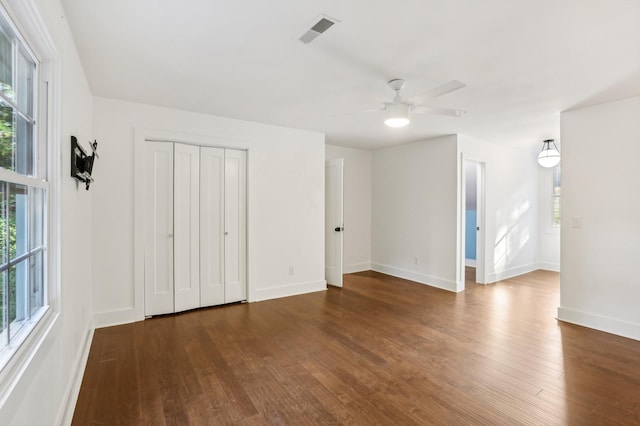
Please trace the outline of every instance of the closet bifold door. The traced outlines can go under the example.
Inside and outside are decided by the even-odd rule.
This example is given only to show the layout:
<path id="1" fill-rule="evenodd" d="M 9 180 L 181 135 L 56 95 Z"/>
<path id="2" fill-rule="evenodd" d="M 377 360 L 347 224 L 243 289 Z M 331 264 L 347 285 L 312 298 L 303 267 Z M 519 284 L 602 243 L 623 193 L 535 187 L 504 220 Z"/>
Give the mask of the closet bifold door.
<path id="1" fill-rule="evenodd" d="M 173 205 L 174 215 L 174 302 L 175 312 L 201 307 L 200 298 L 199 243 L 199 232 L 200 210 L 199 206 L 200 190 L 200 148 L 196 146 L 174 143 L 174 201 Z"/>
<path id="2" fill-rule="evenodd" d="M 145 315 L 149 316 L 174 312 L 173 237 L 173 144 L 161 142 L 145 142 L 144 186 L 145 190 L 141 196 L 145 197 L 143 204 L 146 208 L 145 217 L 145 255 L 144 259 L 145 279 Z"/>
<path id="3" fill-rule="evenodd" d="M 201 175 L 200 198 L 200 293 L 202 306 L 219 305 L 225 303 L 224 274 L 224 204 L 225 150 L 218 148 L 200 147 L 200 171 Z"/>
<path id="4" fill-rule="evenodd" d="M 226 149 L 225 154 L 225 181 L 224 185 L 225 191 L 224 221 L 225 231 L 224 245 L 225 303 L 229 303 L 246 300 L 247 296 L 246 273 L 246 185 L 246 151 L 232 150 Z"/>

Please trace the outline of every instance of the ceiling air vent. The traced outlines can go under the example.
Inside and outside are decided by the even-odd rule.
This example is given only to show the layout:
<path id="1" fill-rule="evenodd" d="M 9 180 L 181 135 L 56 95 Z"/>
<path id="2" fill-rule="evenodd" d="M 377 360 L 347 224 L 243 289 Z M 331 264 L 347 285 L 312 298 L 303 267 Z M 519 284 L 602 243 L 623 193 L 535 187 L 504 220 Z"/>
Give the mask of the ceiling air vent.
<path id="1" fill-rule="evenodd" d="M 317 19 L 316 19 L 310 29 L 306 30 L 299 38 L 302 43 L 307 44 L 309 43 L 329 29 L 332 26 L 339 21 L 326 15 L 322 15 Z"/>

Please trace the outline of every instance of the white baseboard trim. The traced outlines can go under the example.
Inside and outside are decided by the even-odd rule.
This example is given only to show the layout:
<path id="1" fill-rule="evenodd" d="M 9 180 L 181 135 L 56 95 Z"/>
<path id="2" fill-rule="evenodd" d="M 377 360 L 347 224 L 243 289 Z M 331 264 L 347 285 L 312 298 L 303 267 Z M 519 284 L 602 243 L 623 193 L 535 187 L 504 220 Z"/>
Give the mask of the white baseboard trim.
<path id="1" fill-rule="evenodd" d="M 69 382 L 66 389 L 63 409 L 60 413 L 58 420 L 55 424 L 64 425 L 71 425 L 84 374 L 89 355 L 94 333 L 94 329 L 93 328 L 88 331 L 82 348 L 75 363 L 75 373 Z"/>
<path id="2" fill-rule="evenodd" d="M 327 287 L 327 284 L 325 280 L 314 281 L 295 283 L 284 285 L 271 287 L 263 289 L 257 289 L 253 292 L 253 296 L 250 300 L 250 302 L 255 302 L 291 296 L 320 291 L 326 291 Z"/>
<path id="3" fill-rule="evenodd" d="M 487 282 L 492 283 L 503 280 L 507 279 L 527 273 L 537 270 L 539 268 L 537 263 L 532 263 L 530 264 L 524 265 L 497 272 L 489 273 L 487 277 Z"/>
<path id="4" fill-rule="evenodd" d="M 409 280 L 422 284 L 454 292 L 459 291 L 455 281 L 448 280 L 441 278 L 432 276 L 418 272 L 408 270 L 387 265 L 372 263 L 371 268 L 374 271 Z"/>
<path id="5" fill-rule="evenodd" d="M 364 262 L 360 263 L 347 265 L 344 266 L 343 273 L 346 274 L 367 271 L 371 270 L 371 263 L 369 262 Z"/>
<path id="6" fill-rule="evenodd" d="M 548 262 L 538 262 L 538 269 L 539 269 L 556 272 L 560 272 L 560 264 Z"/>
<path id="7" fill-rule="evenodd" d="M 326 290 L 326 281 L 316 281 L 288 284 L 287 285 L 255 290 L 247 301 L 252 302 L 284 297 L 318 291 Z M 134 307 L 131 307 L 123 309 L 96 313 L 93 316 L 93 323 L 96 329 L 101 328 L 125 324 L 144 320 L 144 314 Z"/>
<path id="8" fill-rule="evenodd" d="M 465 266 L 472 267 L 476 267 L 476 260 L 474 259 L 465 259 Z"/>
<path id="9" fill-rule="evenodd" d="M 144 320 L 144 316 L 139 313 L 137 309 L 131 307 L 119 310 L 94 313 L 93 317 L 93 321 L 95 328 L 100 328 L 131 323 Z"/>
<path id="10" fill-rule="evenodd" d="M 629 322 L 617 319 L 567 308 L 558 307 L 557 315 L 557 319 L 563 321 L 609 333 L 628 338 L 640 341 L 640 324 Z"/>

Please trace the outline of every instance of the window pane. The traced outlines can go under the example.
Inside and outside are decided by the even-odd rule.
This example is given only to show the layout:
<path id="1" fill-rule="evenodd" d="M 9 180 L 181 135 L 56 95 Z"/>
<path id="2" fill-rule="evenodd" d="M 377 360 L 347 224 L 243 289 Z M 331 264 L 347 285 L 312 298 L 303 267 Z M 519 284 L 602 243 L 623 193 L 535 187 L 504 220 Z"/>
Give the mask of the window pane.
<path id="1" fill-rule="evenodd" d="M 29 245 L 30 249 L 37 248 L 43 246 L 44 212 L 45 207 L 44 198 L 45 190 L 37 188 L 29 187 L 29 213 L 30 217 L 29 228 Z"/>
<path id="2" fill-rule="evenodd" d="M 34 315 L 32 314 L 44 305 L 44 266 L 43 261 L 44 255 L 44 251 L 40 251 L 30 258 L 30 271 L 29 275 L 30 283 L 30 308 L 31 310 L 30 315 Z"/>
<path id="3" fill-rule="evenodd" d="M 25 321 L 28 317 L 27 302 L 29 260 L 28 258 L 9 268 L 9 319 L 10 339 L 17 333 Z"/>
<path id="4" fill-rule="evenodd" d="M 9 186 L 9 256 L 10 260 L 22 255 L 28 251 L 28 207 L 27 186 L 10 183 Z"/>
<path id="5" fill-rule="evenodd" d="M 0 334 L 2 337 L 0 341 L 0 350 L 5 347 L 8 343 L 7 320 L 8 310 L 7 312 L 6 305 L 5 296 L 7 293 L 7 279 L 8 271 L 7 270 L 0 272 Z"/>
<path id="6" fill-rule="evenodd" d="M 13 108 L 0 99 L 0 167 L 17 172 L 24 175 L 33 176 L 34 152 L 33 127 L 33 123 L 19 114 L 15 114 Z"/>
<path id="7" fill-rule="evenodd" d="M 552 201 L 553 224 L 554 227 L 559 227 L 561 220 L 560 204 L 561 196 L 561 168 L 558 164 L 553 170 L 553 197 Z"/>
<path id="8" fill-rule="evenodd" d="M 13 65 L 12 56 L 12 43 L 11 38 L 5 30 L 4 25 L 0 25 L 0 91 L 10 98 L 13 98 L 12 79 L 12 69 Z"/>
<path id="9" fill-rule="evenodd" d="M 8 261 L 7 252 L 9 244 L 9 224 L 7 219 L 8 217 L 8 205 L 7 182 L 0 182 L 0 265 L 5 265 Z"/>
<path id="10" fill-rule="evenodd" d="M 7 104 L 2 100 L 0 100 L 0 167 L 12 170 L 14 169 L 14 112 L 12 107 Z"/>
<path id="11" fill-rule="evenodd" d="M 35 71 L 35 65 L 22 49 L 18 49 L 17 58 L 16 93 L 17 99 L 17 103 L 19 111 L 33 118 L 33 90 L 34 84 L 33 80 Z"/>
<path id="12" fill-rule="evenodd" d="M 33 175 L 33 165 L 34 161 L 33 154 L 33 128 L 32 124 L 20 115 L 17 115 L 16 147 L 16 164 L 15 171 L 21 174 L 31 176 Z"/>
<path id="13" fill-rule="evenodd" d="M 561 168 L 559 165 L 553 168 L 553 184 L 554 188 L 556 187 L 560 188 L 561 184 Z"/>

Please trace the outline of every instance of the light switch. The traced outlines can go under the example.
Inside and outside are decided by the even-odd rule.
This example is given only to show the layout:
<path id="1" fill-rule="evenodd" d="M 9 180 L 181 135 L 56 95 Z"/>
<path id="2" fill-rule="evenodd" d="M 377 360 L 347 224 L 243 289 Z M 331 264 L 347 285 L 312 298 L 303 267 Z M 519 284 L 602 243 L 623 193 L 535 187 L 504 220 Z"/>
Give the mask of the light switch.
<path id="1" fill-rule="evenodd" d="M 582 228 L 582 218 L 580 217 L 572 217 L 571 220 L 571 224 L 572 228 Z"/>

